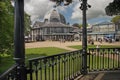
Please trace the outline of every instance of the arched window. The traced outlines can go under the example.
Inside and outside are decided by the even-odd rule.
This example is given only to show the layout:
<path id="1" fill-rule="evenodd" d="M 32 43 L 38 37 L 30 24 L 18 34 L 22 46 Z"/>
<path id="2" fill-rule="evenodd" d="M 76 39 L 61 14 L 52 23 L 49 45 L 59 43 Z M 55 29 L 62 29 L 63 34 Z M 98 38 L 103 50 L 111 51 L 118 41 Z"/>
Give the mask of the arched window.
<path id="1" fill-rule="evenodd" d="M 51 21 L 52 22 L 58 22 L 60 21 L 56 18 L 52 18 Z"/>
<path id="2" fill-rule="evenodd" d="M 44 22 L 48 22 L 48 19 L 45 19 Z"/>

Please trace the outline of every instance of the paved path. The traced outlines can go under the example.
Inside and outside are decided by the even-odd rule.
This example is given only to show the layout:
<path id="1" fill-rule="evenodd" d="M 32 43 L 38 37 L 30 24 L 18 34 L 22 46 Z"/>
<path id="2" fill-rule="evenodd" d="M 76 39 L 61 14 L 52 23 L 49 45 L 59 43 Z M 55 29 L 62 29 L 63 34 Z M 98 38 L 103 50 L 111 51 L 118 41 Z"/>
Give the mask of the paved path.
<path id="1" fill-rule="evenodd" d="M 80 45 L 81 45 L 81 42 L 68 42 L 62 43 L 55 41 L 54 42 L 50 41 L 45 41 L 43 42 L 38 42 L 26 43 L 25 47 L 28 48 L 34 48 L 47 47 L 56 47 L 68 50 L 73 51 L 78 49 L 71 48 L 67 46 Z"/>
<path id="2" fill-rule="evenodd" d="M 58 41 L 53 41 L 55 42 L 51 41 L 45 41 L 41 42 L 37 42 L 27 43 L 25 45 L 26 48 L 33 48 L 46 47 L 56 47 L 68 50 L 73 51 L 78 49 L 69 48 L 68 46 L 81 45 L 82 45 L 82 42 L 78 41 L 79 42 L 75 41 L 77 42 L 73 41 L 75 42 L 69 42 L 61 43 Z M 120 42 L 110 43 L 105 43 L 105 42 L 101 44 L 102 43 L 96 42 L 95 41 L 94 45 L 120 45 Z"/>
<path id="3" fill-rule="evenodd" d="M 75 80 L 120 80 L 120 71 L 110 71 L 108 72 L 103 72 L 95 73 L 91 73 L 87 75 L 83 76 L 81 76 L 77 79 Z"/>

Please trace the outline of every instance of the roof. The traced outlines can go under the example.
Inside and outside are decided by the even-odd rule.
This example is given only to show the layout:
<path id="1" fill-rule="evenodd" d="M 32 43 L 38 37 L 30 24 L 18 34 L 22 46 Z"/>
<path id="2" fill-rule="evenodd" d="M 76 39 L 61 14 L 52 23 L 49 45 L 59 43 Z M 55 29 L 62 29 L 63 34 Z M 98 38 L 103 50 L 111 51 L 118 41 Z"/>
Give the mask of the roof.
<path id="1" fill-rule="evenodd" d="M 56 21 L 66 24 L 66 21 L 64 16 L 56 10 L 55 9 L 51 11 L 50 11 L 46 14 L 44 18 L 44 22 L 52 22 Z"/>
<path id="2" fill-rule="evenodd" d="M 112 22 L 104 21 L 106 22 L 101 22 L 94 25 L 92 26 L 103 25 L 114 24 Z"/>
<path id="3" fill-rule="evenodd" d="M 54 33 L 51 35 L 73 35 L 73 33 Z"/>
<path id="4" fill-rule="evenodd" d="M 36 21 L 34 24 L 32 29 L 35 29 L 45 27 L 69 27 L 74 28 L 71 26 L 66 24 L 66 22 L 65 17 L 56 10 L 55 9 L 51 11 L 50 11 L 46 14 L 44 18 L 44 22 L 42 22 Z"/>
<path id="5" fill-rule="evenodd" d="M 46 23 L 42 26 L 40 27 L 71 27 L 74 28 L 72 26 L 64 24 L 60 22 L 48 22 Z"/>
<path id="6" fill-rule="evenodd" d="M 108 34 L 115 34 L 115 32 L 94 32 L 90 33 L 87 34 L 97 34 L 101 35 Z"/>
<path id="7" fill-rule="evenodd" d="M 52 36 L 57 35 L 73 35 L 73 33 L 54 33 L 50 34 L 42 34 L 47 36 L 50 35 L 54 35 Z"/>
<path id="8" fill-rule="evenodd" d="M 33 27 L 39 27 L 45 24 L 43 23 L 45 22 L 36 21 L 33 25 Z"/>

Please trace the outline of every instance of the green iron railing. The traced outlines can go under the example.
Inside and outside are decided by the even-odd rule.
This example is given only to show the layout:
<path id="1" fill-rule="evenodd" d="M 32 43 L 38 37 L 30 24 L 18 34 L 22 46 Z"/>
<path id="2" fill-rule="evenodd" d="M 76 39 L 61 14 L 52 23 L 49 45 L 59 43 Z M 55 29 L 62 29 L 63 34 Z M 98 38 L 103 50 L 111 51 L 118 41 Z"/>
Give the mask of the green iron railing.
<path id="1" fill-rule="evenodd" d="M 82 50 L 78 50 L 76 51 L 68 52 L 55 55 L 42 57 L 30 59 L 29 62 L 29 68 L 28 66 L 25 70 L 27 77 L 26 79 L 29 80 L 74 80 L 74 79 L 84 73 L 82 71 L 83 67 L 84 69 L 83 64 L 83 57 Z M 88 73 L 92 71 L 96 72 L 99 71 L 117 70 L 120 70 L 120 48 L 90 48 L 88 49 L 87 58 L 87 69 Z M 15 65 L 7 71 L 2 75 L 0 76 L 0 80 L 20 80 L 22 79 L 19 79 L 19 75 L 18 75 L 20 70 L 19 69 L 18 65 Z"/>

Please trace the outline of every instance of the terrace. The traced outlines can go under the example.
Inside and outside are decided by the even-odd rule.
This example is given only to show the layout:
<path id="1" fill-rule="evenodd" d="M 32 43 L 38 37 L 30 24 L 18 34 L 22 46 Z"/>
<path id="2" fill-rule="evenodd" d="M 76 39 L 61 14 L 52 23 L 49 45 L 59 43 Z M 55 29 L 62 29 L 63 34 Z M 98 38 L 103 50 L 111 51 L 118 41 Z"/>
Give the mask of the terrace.
<path id="1" fill-rule="evenodd" d="M 15 55 L 14 59 L 16 62 L 16 64 L 14 65 L 8 70 L 0 76 L 0 80 L 76 80 L 108 80 L 110 79 L 115 80 L 113 79 L 119 80 L 120 78 L 118 75 L 120 70 L 120 48 L 88 48 L 88 51 L 87 48 L 87 43 L 86 24 L 86 8 L 87 0 L 83 0 L 83 17 L 83 45 L 82 49 L 74 51 L 58 54 L 50 56 L 46 56 L 30 59 L 29 58 L 28 66 L 25 65 L 25 55 L 24 48 L 25 50 L 24 41 L 24 23 L 23 25 L 24 17 L 23 19 L 24 11 L 24 0 L 16 0 L 15 5 L 15 14 L 16 12 L 15 19 Z M 110 76 L 112 77 L 107 77 Z"/>
<path id="2" fill-rule="evenodd" d="M 26 75 L 26 80 L 111 80 L 109 79 L 115 80 L 119 80 L 120 78 L 118 75 L 119 75 L 120 71 L 120 48 L 100 48 L 99 50 L 95 48 L 89 48 L 87 54 L 87 74 L 84 74 L 83 59 L 83 57 L 82 50 L 79 50 L 68 52 L 63 53 L 49 56 L 41 57 L 30 59 L 29 60 L 28 64 L 29 64 L 27 68 L 25 68 Z M 14 65 L 0 77 L 1 79 L 2 80 L 23 80 L 23 79 L 20 79 L 19 76 L 18 72 L 22 70 L 18 67 L 20 65 Z M 22 78 L 24 78 L 22 77 L 24 76 L 20 77 Z"/>

